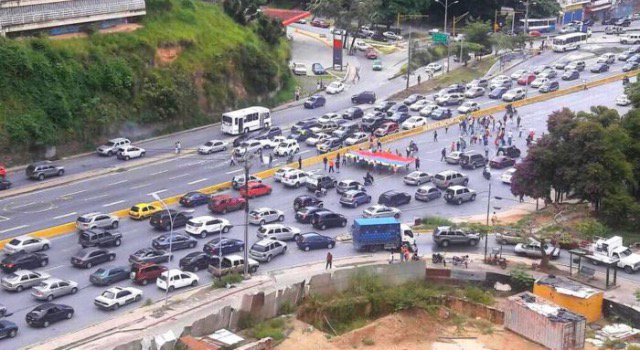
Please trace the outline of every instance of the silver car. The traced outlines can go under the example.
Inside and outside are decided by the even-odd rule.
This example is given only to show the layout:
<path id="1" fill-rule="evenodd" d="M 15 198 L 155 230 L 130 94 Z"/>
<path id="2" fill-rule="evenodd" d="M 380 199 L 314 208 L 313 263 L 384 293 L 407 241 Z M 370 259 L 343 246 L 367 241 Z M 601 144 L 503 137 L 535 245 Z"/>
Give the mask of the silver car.
<path id="1" fill-rule="evenodd" d="M 476 191 L 475 191 L 463 186 L 449 186 L 445 191 L 444 199 L 449 203 L 453 203 L 459 205 L 460 205 L 464 202 L 473 201 L 475 200 L 477 195 Z"/>
<path id="2" fill-rule="evenodd" d="M 1 284 L 4 289 L 8 291 L 13 291 L 20 292 L 27 288 L 35 286 L 39 284 L 50 277 L 48 273 L 25 270 L 19 270 L 15 272 L 6 275 L 1 279 Z"/>
<path id="3" fill-rule="evenodd" d="M 227 150 L 228 146 L 228 142 L 219 140 L 210 140 L 198 148 L 198 153 L 201 154 L 209 154 L 213 153 Z"/>
<path id="4" fill-rule="evenodd" d="M 453 165 L 459 164 L 460 158 L 460 154 L 462 154 L 462 152 L 456 151 L 452 152 L 450 152 L 447 156 L 446 154 L 445 160 L 447 164 L 455 164 Z"/>
<path id="5" fill-rule="evenodd" d="M 123 138 L 117 138 L 109 140 L 106 144 L 97 147 L 96 151 L 99 155 L 112 156 L 116 154 L 119 148 L 130 145 L 131 143 L 129 139 Z"/>
<path id="6" fill-rule="evenodd" d="M 78 284 L 73 281 L 54 278 L 50 278 L 41 282 L 40 284 L 32 288 L 32 295 L 35 299 L 40 300 L 52 301 L 55 298 L 60 297 L 65 295 L 74 294 L 78 292 Z"/>
<path id="7" fill-rule="evenodd" d="M 301 231 L 298 227 L 288 226 L 281 224 L 269 224 L 260 227 L 257 232 L 257 237 L 261 239 L 267 238 L 282 241 L 288 241 L 292 240 L 296 241 L 300 235 Z"/>
<path id="8" fill-rule="evenodd" d="M 260 241 L 253 244 L 249 251 L 250 257 L 258 261 L 270 262 L 272 259 L 274 257 L 285 253 L 287 249 L 287 245 L 283 242 L 276 240 L 268 239 L 264 239 Z"/>
<path id="9" fill-rule="evenodd" d="M 97 212 L 91 212 L 83 215 L 77 218 L 76 223 L 76 228 L 81 231 L 96 229 L 98 228 L 103 229 L 114 229 L 118 228 L 119 224 L 119 217 L 109 214 Z"/>
<path id="10" fill-rule="evenodd" d="M 270 208 L 262 207 L 264 208 L 259 208 L 252 210 L 249 214 L 249 223 L 256 225 L 265 225 L 266 223 L 279 222 L 284 221 L 285 216 L 283 212 L 279 210 Z"/>
<path id="11" fill-rule="evenodd" d="M 419 185 L 430 182 L 432 177 L 433 176 L 425 172 L 419 171 L 414 171 L 407 175 L 403 178 L 404 183 L 408 185 Z"/>
<path id="12" fill-rule="evenodd" d="M 49 239 L 32 237 L 27 235 L 23 236 L 17 237 L 12 239 L 7 243 L 5 244 L 4 249 L 5 254 L 11 254 L 16 253 L 22 251 L 30 253 L 39 251 L 43 251 L 48 250 L 51 246 Z"/>
<path id="13" fill-rule="evenodd" d="M 396 218 L 400 217 L 401 212 L 398 208 L 385 206 L 385 205 L 378 204 L 369 207 L 364 210 L 363 215 L 364 218 L 373 218 L 392 217 Z"/>

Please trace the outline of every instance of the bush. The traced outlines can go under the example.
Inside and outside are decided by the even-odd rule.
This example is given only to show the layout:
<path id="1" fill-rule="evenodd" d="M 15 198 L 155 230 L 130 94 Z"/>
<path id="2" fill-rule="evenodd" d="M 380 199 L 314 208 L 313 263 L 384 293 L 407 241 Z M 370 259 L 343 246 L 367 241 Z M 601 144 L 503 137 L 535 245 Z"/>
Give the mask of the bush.
<path id="1" fill-rule="evenodd" d="M 286 326 L 284 318 L 278 317 L 280 318 L 271 319 L 258 324 L 254 326 L 251 330 L 251 334 L 253 338 L 260 339 L 268 337 L 272 338 L 277 342 L 283 340 L 285 336 L 285 332 Z"/>
<path id="2" fill-rule="evenodd" d="M 431 216 L 427 216 L 421 219 L 421 221 L 422 225 L 430 227 L 447 226 L 452 226 L 455 224 L 446 218 Z"/>
<path id="3" fill-rule="evenodd" d="M 469 286 L 464 289 L 464 297 L 473 302 L 486 305 L 491 305 L 494 303 L 494 299 L 490 292 L 475 286 Z"/>
<path id="4" fill-rule="evenodd" d="M 223 276 L 219 279 L 214 281 L 212 285 L 215 288 L 223 288 L 227 286 L 227 284 L 231 285 L 232 284 L 238 283 L 243 281 L 243 276 L 239 274 L 229 274 L 224 276 Z"/>
<path id="5" fill-rule="evenodd" d="M 527 272 L 523 270 L 519 269 L 513 269 L 510 274 L 511 278 L 510 282 L 513 289 L 519 292 L 528 290 L 532 290 L 535 280 L 533 276 Z"/>

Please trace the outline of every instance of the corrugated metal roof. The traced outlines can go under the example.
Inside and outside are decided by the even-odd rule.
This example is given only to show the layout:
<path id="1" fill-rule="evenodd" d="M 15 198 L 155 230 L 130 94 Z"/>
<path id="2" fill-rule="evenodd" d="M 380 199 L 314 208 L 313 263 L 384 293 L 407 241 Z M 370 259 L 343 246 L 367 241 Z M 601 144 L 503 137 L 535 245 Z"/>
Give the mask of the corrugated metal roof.
<path id="1" fill-rule="evenodd" d="M 547 285 L 552 287 L 558 292 L 567 295 L 583 298 L 587 298 L 599 293 L 600 291 L 583 285 L 576 282 L 564 279 L 551 275 L 548 276 L 537 281 L 537 284 L 543 285 Z"/>
<path id="2" fill-rule="evenodd" d="M 533 311 L 540 315 L 545 317 L 551 321 L 564 322 L 586 320 L 583 316 L 571 312 L 565 309 L 542 298 L 527 292 L 510 297 L 509 299 L 528 309 Z"/>

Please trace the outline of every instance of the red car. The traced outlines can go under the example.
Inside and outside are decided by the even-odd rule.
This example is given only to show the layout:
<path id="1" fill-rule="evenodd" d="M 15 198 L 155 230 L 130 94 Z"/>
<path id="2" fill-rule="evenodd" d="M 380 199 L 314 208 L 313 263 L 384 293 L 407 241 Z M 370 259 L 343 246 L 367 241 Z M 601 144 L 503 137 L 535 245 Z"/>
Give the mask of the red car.
<path id="1" fill-rule="evenodd" d="M 4 166 L 5 165 L 0 164 L 0 179 L 5 179 L 6 177 L 6 170 Z"/>
<path id="2" fill-rule="evenodd" d="M 542 33 L 538 31 L 533 30 L 535 31 L 530 31 L 529 34 L 531 37 L 541 37 L 542 35 Z"/>
<path id="3" fill-rule="evenodd" d="M 516 161 L 515 159 L 505 156 L 497 156 L 490 161 L 490 166 L 491 168 L 500 169 L 513 166 L 515 165 Z"/>
<path id="4" fill-rule="evenodd" d="M 240 191 L 241 195 L 246 198 L 250 198 L 267 195 L 271 194 L 272 188 L 268 185 L 261 183 L 253 182 L 249 182 L 248 187 L 248 193 L 243 187 Z"/>
<path id="5" fill-rule="evenodd" d="M 155 282 L 158 277 L 164 272 L 168 270 L 168 268 L 164 266 L 156 264 L 136 264 L 132 266 L 131 278 L 136 284 L 145 285 L 151 282 Z"/>
<path id="6" fill-rule="evenodd" d="M 527 73 L 523 75 L 517 80 L 517 83 L 520 85 L 528 85 L 536 79 L 536 75 L 532 73 Z"/>
<path id="7" fill-rule="evenodd" d="M 378 137 L 382 137 L 390 134 L 398 132 L 399 130 L 398 124 L 394 122 L 384 122 L 379 128 L 375 130 L 374 134 Z"/>
<path id="8" fill-rule="evenodd" d="M 314 19 L 316 20 L 311 21 L 311 26 L 322 28 L 329 28 L 329 23 L 323 20 L 319 19 Z"/>
<path id="9" fill-rule="evenodd" d="M 233 197 L 230 195 L 219 195 L 211 197 L 208 206 L 211 212 L 216 213 L 220 213 L 225 214 L 229 211 L 233 211 L 242 209 L 246 206 L 246 202 L 245 198 L 241 197 Z"/>
<path id="10" fill-rule="evenodd" d="M 378 58 L 377 54 L 374 48 L 367 49 L 365 56 L 366 54 L 367 59 L 373 60 Z"/>

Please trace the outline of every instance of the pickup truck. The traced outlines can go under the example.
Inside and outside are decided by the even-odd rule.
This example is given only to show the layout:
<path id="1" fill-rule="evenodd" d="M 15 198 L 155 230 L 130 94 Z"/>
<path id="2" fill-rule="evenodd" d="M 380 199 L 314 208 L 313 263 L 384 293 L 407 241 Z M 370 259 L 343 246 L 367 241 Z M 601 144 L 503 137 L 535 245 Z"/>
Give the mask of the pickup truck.
<path id="1" fill-rule="evenodd" d="M 104 231 L 100 232 L 96 231 L 88 230 L 82 232 L 79 239 L 79 242 L 82 248 L 93 247 L 117 247 L 121 245 L 122 241 L 122 234 L 118 232 L 114 232 Z"/>
<path id="2" fill-rule="evenodd" d="M 587 250 L 591 253 L 586 257 L 592 259 L 594 264 L 604 263 L 617 261 L 617 266 L 629 274 L 634 273 L 640 269 L 640 255 L 632 252 L 628 247 L 624 246 L 622 237 L 618 236 L 613 236 L 607 239 L 601 238 L 597 239 L 595 243 L 591 244 Z"/>
<path id="3" fill-rule="evenodd" d="M 244 272 L 244 260 L 242 256 L 238 255 L 223 256 L 219 266 L 209 265 L 208 270 L 214 277 L 221 277 L 228 274 L 239 274 Z M 249 267 L 248 272 L 251 273 L 255 273 L 259 266 L 258 262 L 248 257 L 248 263 Z"/>

